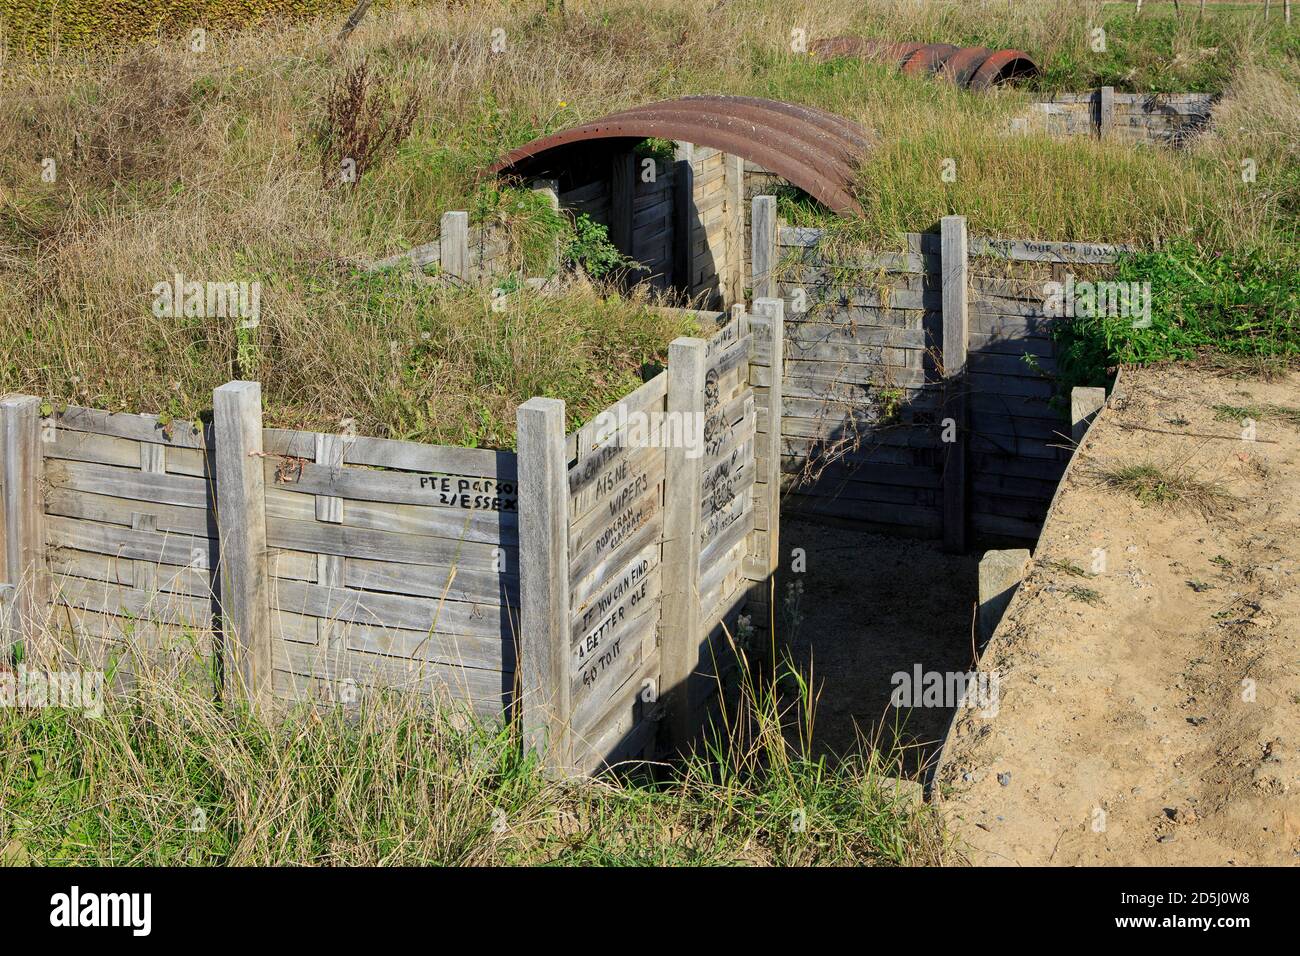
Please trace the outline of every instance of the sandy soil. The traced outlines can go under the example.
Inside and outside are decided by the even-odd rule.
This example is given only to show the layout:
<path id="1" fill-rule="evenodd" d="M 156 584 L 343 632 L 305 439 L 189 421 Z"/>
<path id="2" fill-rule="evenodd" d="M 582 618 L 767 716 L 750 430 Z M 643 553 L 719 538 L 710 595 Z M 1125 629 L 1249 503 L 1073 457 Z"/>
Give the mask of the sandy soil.
<path id="1" fill-rule="evenodd" d="M 975 864 L 1297 864 L 1300 857 L 1300 428 L 1271 415 L 1258 419 L 1255 442 L 1243 441 L 1238 422 L 1216 420 L 1214 405 L 1300 407 L 1300 375 L 1272 383 L 1218 378 L 1184 369 L 1127 371 L 1121 393 L 1093 426 L 1040 540 L 1029 575 L 980 662 L 1000 676 L 1000 708 L 992 719 L 961 711 L 938 773 L 940 800 Z M 1205 513 L 1139 502 L 1130 494 L 1104 485 L 1097 470 L 1145 461 L 1216 484 L 1233 498 Z M 1105 569 L 1093 574 L 1096 555 L 1104 553 Z M 1186 432 L 1230 436 L 1225 440 L 1189 436 Z"/>

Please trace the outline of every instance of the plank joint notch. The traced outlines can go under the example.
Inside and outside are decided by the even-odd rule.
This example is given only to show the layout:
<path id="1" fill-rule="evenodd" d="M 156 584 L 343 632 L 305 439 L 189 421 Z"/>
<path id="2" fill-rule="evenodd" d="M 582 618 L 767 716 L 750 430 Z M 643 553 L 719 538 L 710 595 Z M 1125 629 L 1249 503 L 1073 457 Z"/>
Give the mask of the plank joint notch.
<path id="1" fill-rule="evenodd" d="M 233 381 L 214 390 L 214 452 L 216 464 L 217 523 L 220 547 L 219 596 L 222 629 L 225 694 L 245 699 L 254 713 L 268 715 L 271 703 L 272 675 L 270 588 L 266 532 L 261 389 L 258 382 Z"/>
<path id="2" fill-rule="evenodd" d="M 524 748 L 537 752 L 548 770 L 562 771 L 570 765 L 570 720 L 571 716 L 569 624 L 569 516 L 564 402 L 558 399 L 534 397 L 517 408 L 520 609 L 519 690 L 515 713 L 522 725 Z"/>

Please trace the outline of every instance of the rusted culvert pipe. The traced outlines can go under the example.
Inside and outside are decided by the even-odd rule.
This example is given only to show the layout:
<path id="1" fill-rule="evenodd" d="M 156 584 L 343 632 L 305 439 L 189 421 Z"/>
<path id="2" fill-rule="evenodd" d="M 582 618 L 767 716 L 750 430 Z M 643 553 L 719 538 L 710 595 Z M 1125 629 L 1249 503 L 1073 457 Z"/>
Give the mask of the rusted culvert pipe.
<path id="1" fill-rule="evenodd" d="M 894 43 L 862 37 L 841 36 L 819 40 L 812 45 L 810 52 L 822 60 L 846 57 L 894 64 L 902 73 L 919 76 L 937 74 L 944 76 L 957 86 L 977 90 L 1029 78 L 1039 74 L 1039 67 L 1026 52 L 1015 49 L 992 50 L 982 47 L 958 47 L 950 44 Z"/>

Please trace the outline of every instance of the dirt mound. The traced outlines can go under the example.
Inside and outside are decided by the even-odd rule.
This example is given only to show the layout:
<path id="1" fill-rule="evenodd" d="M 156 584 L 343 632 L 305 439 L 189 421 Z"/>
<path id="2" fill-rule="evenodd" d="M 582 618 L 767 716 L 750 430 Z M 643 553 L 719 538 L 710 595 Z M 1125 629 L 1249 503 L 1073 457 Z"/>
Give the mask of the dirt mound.
<path id="1" fill-rule="evenodd" d="M 1001 700 L 996 717 L 961 711 L 938 774 L 938 796 L 975 864 L 1294 864 L 1300 861 L 1300 424 L 1300 375 L 1274 382 L 1238 381 L 1184 369 L 1126 370 L 1118 393 L 1090 431 L 1041 537 L 1031 569 L 980 664 L 998 675 Z"/>

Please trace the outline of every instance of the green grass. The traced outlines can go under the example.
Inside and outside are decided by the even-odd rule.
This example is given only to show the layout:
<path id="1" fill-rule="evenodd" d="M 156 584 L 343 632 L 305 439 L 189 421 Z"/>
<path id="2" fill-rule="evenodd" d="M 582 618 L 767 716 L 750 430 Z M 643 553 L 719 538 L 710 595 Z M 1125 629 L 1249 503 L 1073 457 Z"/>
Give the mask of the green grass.
<path id="1" fill-rule="evenodd" d="M 1068 560 L 1060 560 L 1055 559 L 1042 562 L 1041 567 L 1052 571 L 1056 571 L 1074 577 L 1090 577 L 1089 573 L 1073 562 Z"/>
<path id="2" fill-rule="evenodd" d="M 1260 421 L 1268 419 L 1281 421 L 1293 425 L 1300 426 L 1300 408 L 1270 404 L 1239 406 L 1224 404 L 1217 404 L 1212 407 L 1215 412 L 1215 421 L 1228 421 L 1236 423 L 1246 419 Z"/>
<path id="3" fill-rule="evenodd" d="M 1102 599 L 1100 593 L 1094 589 L 1085 587 L 1078 585 L 1072 585 L 1065 589 L 1066 596 L 1074 600 L 1093 606 L 1100 606 Z"/>
<path id="4" fill-rule="evenodd" d="M 1143 504 L 1161 506 L 1172 509 L 1183 508 L 1200 512 L 1207 517 L 1233 507 L 1235 499 L 1217 484 L 1196 478 L 1184 467 L 1164 467 L 1151 462 L 1138 463 L 1097 470 L 1095 474 L 1105 486 L 1127 493 Z"/>
<path id="5" fill-rule="evenodd" d="M 129 693 L 110 694 L 101 719 L 55 710 L 0 709 L 0 863 L 50 865 L 889 865 L 939 862 L 954 856 L 935 811 L 900 795 L 888 778 L 898 763 L 867 751 L 834 764 L 808 756 L 772 694 L 751 692 L 706 750 L 676 765 L 637 768 L 589 782 L 557 783 L 521 754 L 513 727 L 476 722 L 395 692 L 364 698 L 359 709 L 305 708 L 268 723 L 217 705 L 198 686 L 145 678 Z"/>
<path id="6" fill-rule="evenodd" d="M 1072 386 L 1105 384 L 1107 368 L 1119 364 L 1148 364 L 1199 359 L 1213 352 L 1217 361 L 1236 362 L 1247 367 L 1294 367 L 1300 360 L 1300 248 L 1285 245 L 1242 253 L 1211 254 L 1188 242 L 1173 242 L 1162 249 L 1123 256 L 1114 274 L 1115 281 L 1150 283 L 1152 324 L 1139 329 L 1130 318 L 1100 314 L 1079 316 L 1057 326 L 1062 387 L 1066 394 Z"/>

